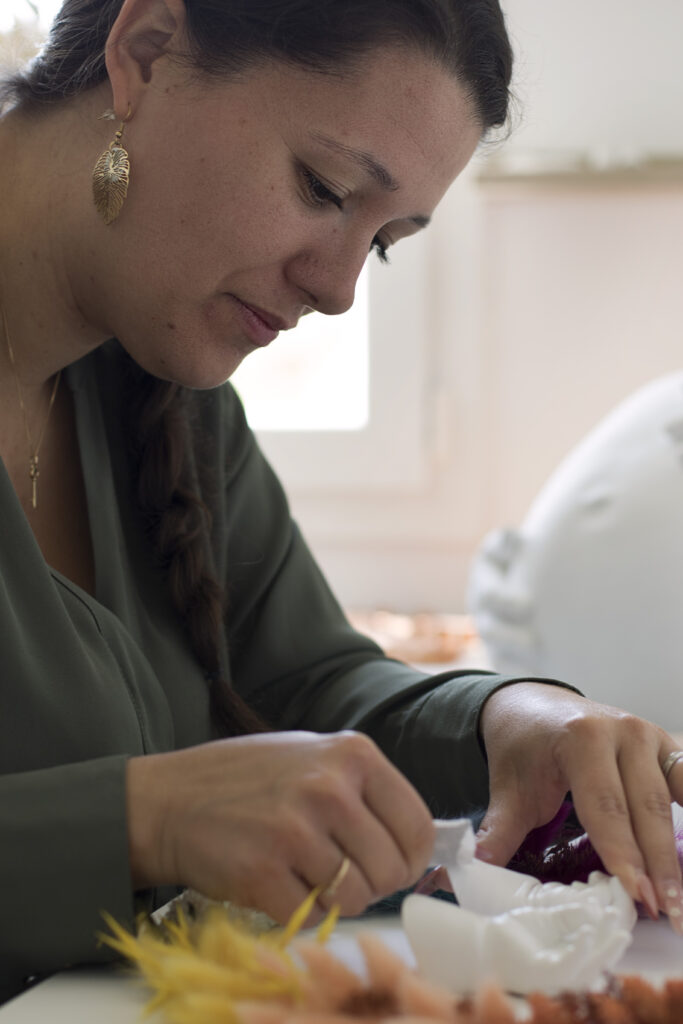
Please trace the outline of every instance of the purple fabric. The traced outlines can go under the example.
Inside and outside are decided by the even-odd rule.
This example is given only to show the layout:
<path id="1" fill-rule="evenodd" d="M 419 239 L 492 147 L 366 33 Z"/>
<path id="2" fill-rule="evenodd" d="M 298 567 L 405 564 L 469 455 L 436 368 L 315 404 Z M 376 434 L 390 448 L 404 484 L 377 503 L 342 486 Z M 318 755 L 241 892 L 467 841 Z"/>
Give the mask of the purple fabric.
<path id="1" fill-rule="evenodd" d="M 507 866 L 509 869 L 533 876 L 544 882 L 558 882 L 569 884 L 574 881 L 587 881 L 589 874 L 596 870 L 606 870 L 587 835 L 577 826 L 566 823 L 574 807 L 566 800 L 551 821 L 529 833 L 524 842 Z"/>
<path id="2" fill-rule="evenodd" d="M 530 833 L 507 867 L 518 872 L 531 875 L 543 882 L 559 882 L 567 885 L 575 881 L 586 882 L 591 872 L 596 870 L 605 871 L 604 865 L 587 835 L 578 828 L 566 824 L 572 809 L 571 803 L 565 801 L 552 821 Z M 683 829 L 675 829 L 674 833 L 679 863 L 683 872 Z M 642 916 L 647 916 L 646 912 L 639 904 L 639 911 Z"/>
<path id="3" fill-rule="evenodd" d="M 511 870 L 532 876 L 543 882 L 558 882 L 570 885 L 573 881 L 587 882 L 590 873 L 597 870 L 606 871 L 604 865 L 587 835 L 580 826 L 567 822 L 573 810 L 571 802 L 565 801 L 551 821 L 529 833 L 521 846 L 507 866 Z M 439 867 L 428 873 L 414 890 L 428 895 L 439 890 L 450 891 L 451 887 L 445 870 Z M 683 872 L 683 827 L 674 831 L 679 863 Z"/>

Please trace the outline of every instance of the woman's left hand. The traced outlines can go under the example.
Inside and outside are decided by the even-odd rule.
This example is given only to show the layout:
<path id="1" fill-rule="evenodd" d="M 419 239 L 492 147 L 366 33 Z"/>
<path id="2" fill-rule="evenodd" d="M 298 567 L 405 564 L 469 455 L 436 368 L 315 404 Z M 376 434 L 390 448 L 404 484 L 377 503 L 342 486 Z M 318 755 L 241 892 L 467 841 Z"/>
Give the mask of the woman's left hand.
<path id="1" fill-rule="evenodd" d="M 672 829 L 671 799 L 683 803 L 683 760 L 675 764 L 666 781 L 660 767 L 669 753 L 678 746 L 663 729 L 614 707 L 595 703 L 561 687 L 531 682 L 512 684 L 494 692 L 484 706 L 479 724 L 489 763 L 490 803 L 478 833 L 477 856 L 496 864 L 506 865 L 531 830 L 551 820 L 570 790 L 576 812 L 609 873 L 618 876 L 633 899 L 644 903 L 654 917 L 659 909 L 667 913 L 675 930 L 683 935 L 683 899 L 681 875 Z"/>

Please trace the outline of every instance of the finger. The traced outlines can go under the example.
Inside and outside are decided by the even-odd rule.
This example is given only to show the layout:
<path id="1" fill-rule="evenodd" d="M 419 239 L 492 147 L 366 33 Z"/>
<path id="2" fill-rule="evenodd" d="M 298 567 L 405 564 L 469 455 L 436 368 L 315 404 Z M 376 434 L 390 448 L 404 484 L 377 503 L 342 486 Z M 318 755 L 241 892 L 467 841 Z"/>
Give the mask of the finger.
<path id="1" fill-rule="evenodd" d="M 650 898 L 644 900 L 654 918 L 659 907 L 666 912 L 677 931 L 683 930 L 683 900 L 681 890 L 681 875 L 673 833 L 670 792 L 660 766 L 659 756 L 663 760 L 667 754 L 659 755 L 650 743 L 644 752 L 641 743 L 624 744 L 620 753 L 619 764 L 629 809 L 635 840 L 644 858 L 647 880 L 641 880 L 641 894 Z M 654 884 L 654 892 L 648 892 L 647 879 Z"/>
<path id="2" fill-rule="evenodd" d="M 246 901 L 248 905 L 258 907 L 281 925 L 286 925 L 293 914 L 310 894 L 312 888 L 297 873 L 282 863 L 276 867 L 260 880 L 257 894 Z M 320 908 L 315 907 L 306 922 L 306 926 L 314 926 L 325 916 Z"/>
<path id="3" fill-rule="evenodd" d="M 629 804 L 618 765 L 613 744 L 605 743 L 603 734 L 600 742 L 585 742 L 585 749 L 590 750 L 590 756 L 582 755 L 583 742 L 566 754 L 568 767 L 566 773 L 577 815 L 608 872 L 619 878 L 632 899 L 646 903 L 650 896 L 647 886 L 646 865 L 632 827 Z"/>
<path id="4" fill-rule="evenodd" d="M 408 886 L 414 881 L 411 868 L 393 836 L 366 804 L 354 809 L 353 819 L 346 821 L 340 820 L 335 824 L 334 836 L 340 846 L 344 848 L 365 880 L 369 894 L 366 904 Z"/>
<path id="5" fill-rule="evenodd" d="M 412 789 L 369 739 L 348 733 L 336 747 L 341 761 L 332 773 L 316 775 L 307 787 L 303 807 L 308 831 L 314 842 L 298 837 L 292 848 L 304 856 L 295 863 L 303 875 L 314 884 L 331 881 L 345 853 L 351 858 L 352 866 L 348 880 L 340 890 L 340 902 L 345 913 L 358 914 L 372 901 L 406 886 L 417 879 L 422 872 L 418 871 L 413 879 L 412 868 L 394 837 L 395 820 L 405 812 L 398 803 L 394 808 L 394 818 L 387 826 L 371 805 L 373 787 L 379 780 L 381 790 L 393 790 L 398 777 L 403 803 L 412 801 Z M 428 829 L 433 830 L 431 817 L 425 808 Z M 320 845 L 323 835 L 328 841 Z"/>
<path id="6" fill-rule="evenodd" d="M 520 802 L 511 794 L 501 794 L 501 798 L 491 802 L 476 834 L 476 856 L 480 859 L 499 866 L 506 866 L 522 844 L 526 836 L 533 826 L 525 822 Z"/>
<path id="7" fill-rule="evenodd" d="M 346 788 L 360 795 L 367 811 L 383 828 L 406 868 L 396 879 L 397 887 L 410 884 L 418 879 L 426 868 L 433 849 L 435 831 L 431 813 L 418 793 L 406 778 L 386 758 L 372 740 L 362 734 L 350 731 L 336 735 L 336 753 L 341 759 L 342 776 L 347 784 Z M 338 789 L 336 795 L 326 787 L 324 793 L 324 805 L 319 813 L 327 811 L 333 831 L 341 845 L 348 849 L 356 830 L 345 803 L 343 790 Z M 340 814 L 344 816 L 345 830 L 342 834 L 339 826 Z M 385 884 L 382 891 L 390 891 Z M 352 808 L 353 815 L 358 808 Z"/>
<path id="8" fill-rule="evenodd" d="M 349 854 L 345 853 L 335 844 L 330 844 L 335 846 L 335 868 L 325 876 L 325 880 L 317 883 L 323 887 L 317 901 L 319 907 L 326 913 L 334 906 L 338 905 L 343 916 L 356 916 L 362 913 L 376 897 L 373 888 L 369 885 L 365 874 Z"/>
<path id="9" fill-rule="evenodd" d="M 437 891 L 452 892 L 453 890 L 447 870 L 442 866 L 438 866 L 432 870 L 419 881 L 414 890 L 415 893 L 423 895 L 431 895 Z"/>
<path id="10" fill-rule="evenodd" d="M 680 804 L 683 803 L 683 753 L 680 749 L 666 746 L 660 747 L 660 761 L 662 772 L 665 773 L 665 780 L 673 800 Z M 667 736 L 667 741 L 671 741 L 671 737 Z"/>
<path id="11" fill-rule="evenodd" d="M 381 772 L 374 766 L 367 772 L 364 791 L 365 802 L 372 815 L 382 824 L 401 856 L 406 868 L 402 881 L 397 879 L 396 889 L 415 883 L 427 867 L 434 846 L 435 832 L 431 812 L 416 790 L 402 774 L 382 756 Z"/>
<path id="12" fill-rule="evenodd" d="M 259 885 L 258 896 L 247 901 L 249 905 L 257 906 L 281 925 L 286 925 L 292 916 L 310 896 L 313 890 L 326 885 L 326 880 L 333 881 L 344 858 L 342 854 L 330 843 L 330 849 L 337 858 L 337 871 L 320 876 L 315 880 L 301 875 L 298 871 L 283 864 L 268 874 Z M 322 921 L 334 905 L 339 905 L 343 916 L 357 916 L 368 904 L 367 888 L 361 875 L 350 862 L 348 872 L 335 890 L 323 891 L 314 904 L 302 927 L 313 927 Z"/>
<path id="13" fill-rule="evenodd" d="M 323 793 L 324 801 L 316 804 L 316 819 L 325 821 L 330 834 L 339 850 L 347 854 L 364 883 L 363 887 L 354 871 L 349 876 L 354 885 L 345 885 L 344 896 L 348 899 L 355 898 L 356 909 L 352 912 L 359 913 L 369 902 L 408 886 L 423 873 L 419 868 L 416 874 L 395 837 L 396 821 L 392 820 L 388 827 L 369 801 L 372 795 L 367 792 L 368 787 L 360 794 L 356 788 L 345 786 L 327 787 Z M 427 812 L 427 830 L 433 831 L 431 815 Z M 425 843 L 430 853 L 433 842 Z M 336 862 L 338 867 L 341 858 L 337 855 Z M 365 902 L 360 904 L 361 894 Z"/>
<path id="14" fill-rule="evenodd" d="M 321 890 L 317 901 L 320 912 L 326 913 L 333 905 L 339 905 L 344 916 L 357 916 L 375 899 L 375 891 L 362 868 L 357 862 L 355 851 L 347 849 L 331 835 L 314 826 L 298 821 L 296 829 L 289 829 L 298 833 L 291 846 L 282 850 L 284 863 L 291 865 L 291 869 L 305 886 L 307 895 L 314 887 Z M 348 860 L 348 868 L 340 869 Z"/>
<path id="15" fill-rule="evenodd" d="M 553 817 L 561 803 L 565 793 L 553 785 L 547 793 L 536 793 L 531 790 L 530 784 L 524 785 L 512 765 L 505 770 L 492 771 L 489 784 L 490 794 L 489 806 L 476 835 L 477 844 L 476 855 L 479 859 L 504 867 L 518 850 L 531 830 Z M 542 815 L 547 810 L 547 817 Z"/>

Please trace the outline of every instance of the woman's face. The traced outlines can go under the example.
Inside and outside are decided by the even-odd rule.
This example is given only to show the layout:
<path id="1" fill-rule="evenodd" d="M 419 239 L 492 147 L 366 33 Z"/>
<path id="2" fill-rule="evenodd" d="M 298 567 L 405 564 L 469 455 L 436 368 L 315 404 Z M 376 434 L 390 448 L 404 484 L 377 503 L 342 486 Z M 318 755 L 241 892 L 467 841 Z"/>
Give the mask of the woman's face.
<path id="1" fill-rule="evenodd" d="M 186 82 L 173 64 L 154 64 L 154 75 L 123 135 L 131 160 L 131 187 L 121 216 L 112 227 L 102 227 L 94 268 L 91 248 L 87 275 L 92 290 L 80 297 L 82 309 L 105 310 L 106 325 L 143 367 L 158 376 L 198 388 L 213 387 L 228 378 L 247 354 L 273 341 L 278 329 L 290 328 L 311 308 L 327 314 L 340 314 L 352 305 L 356 280 L 370 251 L 380 254 L 425 225 L 441 197 L 472 155 L 481 134 L 472 102 L 456 80 L 417 53 L 381 49 L 370 54 L 356 73 L 331 77 L 271 63 L 229 82 Z"/>

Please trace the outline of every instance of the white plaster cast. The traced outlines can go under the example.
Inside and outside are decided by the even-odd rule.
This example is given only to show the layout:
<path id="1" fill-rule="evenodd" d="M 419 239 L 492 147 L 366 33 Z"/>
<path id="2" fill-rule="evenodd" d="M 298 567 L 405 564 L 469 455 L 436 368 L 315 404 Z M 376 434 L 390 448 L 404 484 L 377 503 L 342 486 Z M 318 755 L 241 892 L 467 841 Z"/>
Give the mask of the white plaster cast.
<path id="1" fill-rule="evenodd" d="M 619 405 L 564 459 L 541 490 L 520 528 L 501 528 L 486 537 L 472 566 L 467 602 L 495 670 L 514 675 L 547 676 L 576 682 L 592 699 L 618 705 L 667 729 L 683 727 L 683 688 L 670 683 L 679 676 L 683 647 L 680 613 L 683 590 L 683 373 L 679 372 L 651 382 Z"/>
<path id="2" fill-rule="evenodd" d="M 590 987 L 619 960 L 631 940 L 631 931 L 620 926 L 620 913 L 615 908 L 587 902 L 544 907 L 522 907 L 490 918 L 427 896 L 411 895 L 402 904 L 403 925 L 422 975 L 458 994 L 472 993 L 486 981 L 494 981 L 507 991 L 520 994 L 541 990 L 550 995 L 563 990 Z"/>
<path id="3" fill-rule="evenodd" d="M 471 824 L 437 823 L 436 851 L 449 875 L 459 906 L 413 894 L 404 901 L 402 912 L 403 924 L 422 974 L 456 993 L 472 992 L 485 981 L 493 980 L 507 990 L 522 994 L 537 990 L 553 994 L 563 989 L 589 987 L 615 965 L 631 941 L 636 915 L 634 904 L 619 881 L 598 871 L 591 874 L 587 883 L 543 884 L 532 878 L 475 860 Z"/>
<path id="4" fill-rule="evenodd" d="M 542 883 L 532 877 L 473 859 L 469 862 L 445 865 L 454 892 L 461 907 L 486 916 L 492 916 L 523 907 L 553 907 L 561 905 L 589 903 L 604 907 L 613 907 L 619 914 L 620 920 L 630 928 L 635 922 L 636 914 L 633 902 L 618 879 L 598 871 L 590 873 L 588 882 L 574 882 L 569 885 L 554 882 Z"/>

